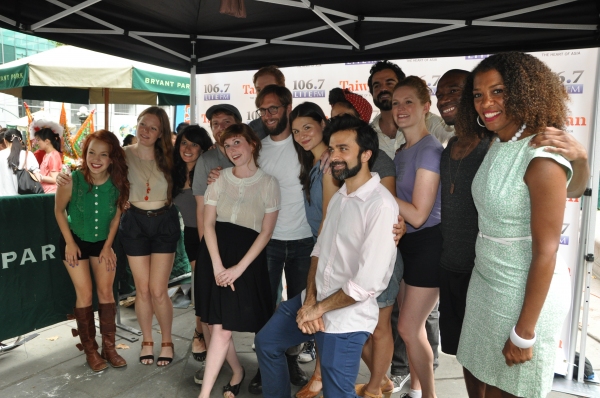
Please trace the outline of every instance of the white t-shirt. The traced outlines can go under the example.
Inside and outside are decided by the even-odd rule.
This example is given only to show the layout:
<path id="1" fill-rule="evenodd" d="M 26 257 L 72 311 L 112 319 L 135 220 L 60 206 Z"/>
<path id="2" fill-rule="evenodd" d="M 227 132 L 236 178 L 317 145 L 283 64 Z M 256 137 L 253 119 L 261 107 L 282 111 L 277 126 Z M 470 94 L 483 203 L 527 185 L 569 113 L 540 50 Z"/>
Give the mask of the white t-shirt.
<path id="1" fill-rule="evenodd" d="M 18 195 L 18 183 L 17 178 L 12 169 L 8 165 L 7 161 L 10 154 L 10 148 L 5 149 L 0 151 L 0 196 L 9 196 Z M 25 155 L 27 152 L 27 169 L 33 172 L 39 172 L 39 164 L 32 152 L 21 151 L 18 169 L 23 169 L 25 159 Z"/>
<path id="2" fill-rule="evenodd" d="M 262 147 L 258 161 L 260 167 L 266 173 L 276 178 L 279 183 L 281 194 L 281 207 L 272 238 L 285 241 L 302 239 L 312 237 L 312 233 L 306 217 L 302 187 L 299 180 L 300 166 L 297 154 L 293 145 L 293 139 L 291 135 L 283 141 L 273 141 L 269 135 L 262 140 Z"/>

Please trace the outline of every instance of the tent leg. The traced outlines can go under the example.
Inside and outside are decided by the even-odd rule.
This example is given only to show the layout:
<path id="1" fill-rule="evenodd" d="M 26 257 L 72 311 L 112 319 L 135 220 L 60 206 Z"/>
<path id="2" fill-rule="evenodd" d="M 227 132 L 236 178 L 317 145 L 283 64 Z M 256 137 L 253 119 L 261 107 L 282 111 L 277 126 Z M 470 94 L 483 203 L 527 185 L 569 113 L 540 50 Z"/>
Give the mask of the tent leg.
<path id="1" fill-rule="evenodd" d="M 197 124 L 196 103 L 196 68 L 195 59 L 192 59 L 192 64 L 190 74 L 190 124 Z"/>
<path id="2" fill-rule="evenodd" d="M 598 177 L 596 170 L 598 170 L 598 159 L 600 140 L 596 140 L 595 133 L 600 127 L 600 108 L 600 87 L 596 86 L 595 93 L 595 104 L 590 142 L 591 153 L 589 159 L 591 171 L 589 189 L 583 196 L 583 228 L 580 234 L 580 246 L 576 277 L 572 303 L 573 306 L 569 345 L 569 360 L 567 380 L 573 380 L 573 370 L 578 333 L 579 319 L 584 281 L 589 265 L 589 259 L 593 263 L 593 258 L 595 238 L 595 226 L 597 201 Z M 587 327 L 587 311 L 583 311 L 580 359 L 579 365 L 585 362 L 585 343 Z M 598 51 L 596 66 L 596 78 L 600 78 L 600 51 Z M 578 372 L 578 381 L 583 383 L 583 372 Z M 586 286 L 586 296 L 589 300 L 589 282 Z M 591 253 L 591 259 L 588 254 Z"/>
<path id="3" fill-rule="evenodd" d="M 109 90 L 108 88 L 104 88 L 104 129 L 105 129 L 110 131 L 109 126 Z"/>

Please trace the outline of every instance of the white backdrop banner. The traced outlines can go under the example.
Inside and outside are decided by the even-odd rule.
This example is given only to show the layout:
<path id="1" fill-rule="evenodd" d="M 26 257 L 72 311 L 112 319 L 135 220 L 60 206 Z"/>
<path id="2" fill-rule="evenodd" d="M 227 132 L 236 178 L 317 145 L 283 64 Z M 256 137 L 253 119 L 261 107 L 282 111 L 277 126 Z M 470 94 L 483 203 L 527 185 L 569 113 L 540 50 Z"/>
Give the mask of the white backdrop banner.
<path id="1" fill-rule="evenodd" d="M 571 98 L 568 131 L 591 152 L 590 144 L 594 98 L 594 82 L 598 49 L 582 49 L 530 53 L 543 61 L 560 76 Z M 359 62 L 298 67 L 280 68 L 286 79 L 286 87 L 293 92 L 293 107 L 305 101 L 316 102 L 328 115 L 331 110 L 327 100 L 330 89 L 337 87 L 346 88 L 365 97 L 374 107 L 372 118 L 378 114 L 378 109 L 374 106 L 367 82 L 370 68 L 374 62 Z M 228 103 L 237 107 L 246 123 L 258 117 L 254 102 L 256 95 L 252 80 L 254 71 L 246 71 L 198 75 L 197 96 L 199 124 L 210 130 L 204 111 L 210 106 L 221 103 Z M 392 60 L 402 68 L 406 75 L 416 75 L 425 80 L 435 95 L 438 79 L 449 69 L 462 69 L 470 71 L 483 59 L 489 55 Z M 558 255 L 567 262 L 571 276 L 575 275 L 579 237 L 580 211 L 580 199 L 568 199 L 566 205 L 565 216 Z M 561 340 L 557 350 L 556 373 L 566 374 L 569 325 L 570 315 L 565 322 Z M 432 96 L 432 111 L 437 114 L 436 97 Z"/>

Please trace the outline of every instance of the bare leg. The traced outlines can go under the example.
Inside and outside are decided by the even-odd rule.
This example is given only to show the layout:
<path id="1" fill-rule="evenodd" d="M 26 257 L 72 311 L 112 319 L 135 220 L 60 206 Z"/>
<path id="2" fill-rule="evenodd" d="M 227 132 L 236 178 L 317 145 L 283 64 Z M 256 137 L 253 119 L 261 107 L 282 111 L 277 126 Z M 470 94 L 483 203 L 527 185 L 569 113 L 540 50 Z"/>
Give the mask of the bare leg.
<path id="1" fill-rule="evenodd" d="M 423 398 L 435 398 L 435 391 L 433 369 L 433 354 L 427 338 L 425 327 L 425 321 L 439 299 L 439 288 L 423 288 L 406 285 L 406 291 L 399 317 L 398 330 L 406 345 L 411 371 L 411 380 L 414 373 L 417 377 L 421 385 L 422 394 Z"/>
<path id="2" fill-rule="evenodd" d="M 90 271 L 89 260 L 78 260 L 78 266 L 72 267 L 65 261 L 63 261 L 74 286 L 76 294 L 76 299 L 75 308 L 84 308 L 92 305 L 92 281 Z"/>
<path id="3" fill-rule="evenodd" d="M 172 342 L 172 337 L 171 333 L 173 318 L 173 306 L 168 294 L 168 281 L 172 269 L 174 257 L 174 253 L 153 253 L 150 257 L 150 273 L 149 284 L 152 306 L 161 330 L 163 343 Z M 174 357 L 174 351 L 172 347 L 161 347 L 160 357 Z M 162 362 L 156 363 L 160 366 L 168 364 L 168 362 Z"/>
<path id="4" fill-rule="evenodd" d="M 463 367 L 464 378 L 469 398 L 482 398 L 486 397 L 486 384 L 477 379 L 474 375 L 465 368 Z"/>
<path id="5" fill-rule="evenodd" d="M 143 336 L 142 341 L 153 342 L 152 331 L 152 318 L 154 313 L 150 291 L 149 283 L 150 275 L 150 256 L 127 256 L 128 260 L 133 276 L 136 289 L 136 297 L 135 310 L 139 325 Z M 142 346 L 142 348 L 140 356 L 153 355 L 153 348 L 150 346 Z M 142 362 L 145 364 L 151 364 L 153 361 L 149 359 Z"/>
<path id="6" fill-rule="evenodd" d="M 370 365 L 371 376 L 366 388 L 369 393 L 378 394 L 380 389 L 385 390 L 393 389 L 393 384 L 386 376 L 387 370 L 392 359 L 393 351 L 393 342 L 391 326 L 391 314 L 394 306 L 390 306 L 379 309 L 379 319 L 375 330 L 370 339 L 372 341 L 371 346 Z"/>
<path id="7" fill-rule="evenodd" d="M 90 257 L 90 262 L 94 276 L 99 302 L 103 304 L 107 304 L 115 302 L 113 290 L 113 284 L 115 277 L 115 270 L 109 270 L 104 262 L 100 263 L 98 257 Z"/>
<path id="8" fill-rule="evenodd" d="M 226 358 L 234 373 L 230 383 L 232 385 L 239 384 L 242 379 L 243 371 L 236 354 L 233 344 L 231 331 L 224 330 L 221 325 L 212 325 L 212 332 L 211 341 L 207 355 L 206 365 L 202 387 L 199 398 L 209 398 L 211 390 L 214 386 L 220 370 Z"/>

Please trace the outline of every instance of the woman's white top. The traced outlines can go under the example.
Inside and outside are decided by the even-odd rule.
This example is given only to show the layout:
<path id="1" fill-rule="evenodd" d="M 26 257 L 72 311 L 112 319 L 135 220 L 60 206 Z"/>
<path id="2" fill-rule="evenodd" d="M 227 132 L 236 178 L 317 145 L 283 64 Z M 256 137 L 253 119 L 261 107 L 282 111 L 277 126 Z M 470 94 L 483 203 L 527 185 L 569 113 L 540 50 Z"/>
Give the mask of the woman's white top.
<path id="1" fill-rule="evenodd" d="M 221 176 L 209 186 L 204 196 L 205 205 L 217 206 L 217 221 L 231 223 L 252 229 L 259 233 L 261 232 L 263 218 L 265 214 L 280 210 L 281 196 L 278 181 L 273 177 L 267 174 L 259 168 L 252 177 L 244 178 L 238 178 L 233 173 L 233 168 L 228 168 L 221 171 Z"/>
<path id="2" fill-rule="evenodd" d="M 17 177 L 13 172 L 12 168 L 8 164 L 8 158 L 10 154 L 10 148 L 5 149 L 0 151 L 0 196 L 9 196 L 18 195 L 18 184 Z M 34 173 L 39 172 L 39 164 L 33 153 L 21 150 L 18 168 L 22 170 L 25 162 L 25 154 L 27 154 L 27 169 Z"/>

